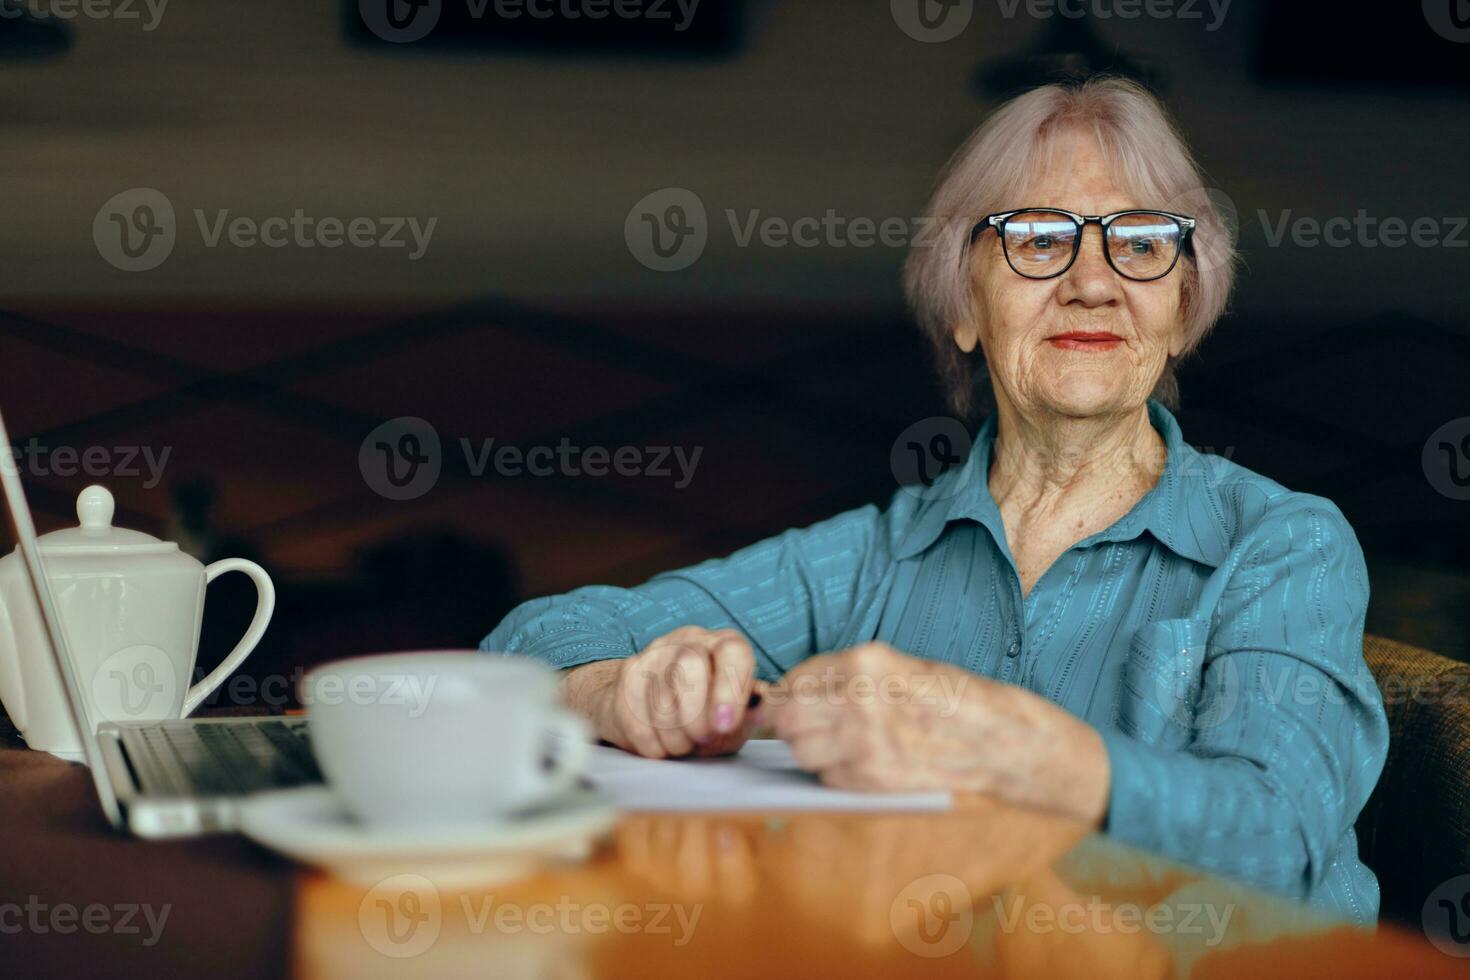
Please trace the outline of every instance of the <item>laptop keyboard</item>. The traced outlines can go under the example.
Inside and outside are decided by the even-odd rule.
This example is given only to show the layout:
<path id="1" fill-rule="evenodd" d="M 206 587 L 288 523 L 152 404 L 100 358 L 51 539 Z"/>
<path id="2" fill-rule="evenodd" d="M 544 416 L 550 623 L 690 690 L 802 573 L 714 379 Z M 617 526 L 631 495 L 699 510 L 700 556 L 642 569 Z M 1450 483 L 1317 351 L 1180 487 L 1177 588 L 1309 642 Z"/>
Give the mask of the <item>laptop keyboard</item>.
<path id="1" fill-rule="evenodd" d="M 124 744 L 146 795 L 210 796 L 230 796 L 324 781 L 310 748 L 305 719 L 274 719 L 251 722 L 208 724 L 181 722 L 125 730 Z"/>

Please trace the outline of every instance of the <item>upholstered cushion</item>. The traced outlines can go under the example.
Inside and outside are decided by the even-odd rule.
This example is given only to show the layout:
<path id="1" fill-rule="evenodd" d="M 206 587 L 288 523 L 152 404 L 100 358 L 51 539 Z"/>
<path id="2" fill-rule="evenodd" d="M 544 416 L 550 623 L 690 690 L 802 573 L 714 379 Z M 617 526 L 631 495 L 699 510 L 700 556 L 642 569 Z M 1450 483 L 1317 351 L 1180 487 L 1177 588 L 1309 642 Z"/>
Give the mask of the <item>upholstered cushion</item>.
<path id="1" fill-rule="evenodd" d="M 1364 643 L 1365 658 L 1383 693 L 1391 731 L 1390 748 L 1384 772 L 1357 824 L 1362 859 L 1377 873 L 1382 889 L 1382 918 L 1418 924 L 1424 900 L 1443 880 L 1470 871 L 1470 666 L 1421 649 L 1369 634 Z"/>

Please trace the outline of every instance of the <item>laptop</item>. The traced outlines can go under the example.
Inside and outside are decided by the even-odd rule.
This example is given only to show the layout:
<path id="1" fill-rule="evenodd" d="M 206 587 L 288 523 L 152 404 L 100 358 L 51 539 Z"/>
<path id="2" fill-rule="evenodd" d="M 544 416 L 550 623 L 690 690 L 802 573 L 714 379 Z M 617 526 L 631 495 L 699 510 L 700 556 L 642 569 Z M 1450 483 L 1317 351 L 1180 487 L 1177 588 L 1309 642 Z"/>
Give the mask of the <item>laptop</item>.
<path id="1" fill-rule="evenodd" d="M 305 718 L 264 716 L 155 722 L 103 722 L 94 727 L 78 681 L 75 664 L 46 574 L 17 467 L 9 463 L 10 438 L 0 415 L 0 451 L 8 454 L 0 463 L 0 477 L 10 521 L 43 625 L 48 657 L 56 669 L 70 719 L 77 730 L 103 812 L 113 827 L 147 838 L 181 837 L 234 830 L 240 800 L 254 792 L 323 782 L 310 748 Z"/>

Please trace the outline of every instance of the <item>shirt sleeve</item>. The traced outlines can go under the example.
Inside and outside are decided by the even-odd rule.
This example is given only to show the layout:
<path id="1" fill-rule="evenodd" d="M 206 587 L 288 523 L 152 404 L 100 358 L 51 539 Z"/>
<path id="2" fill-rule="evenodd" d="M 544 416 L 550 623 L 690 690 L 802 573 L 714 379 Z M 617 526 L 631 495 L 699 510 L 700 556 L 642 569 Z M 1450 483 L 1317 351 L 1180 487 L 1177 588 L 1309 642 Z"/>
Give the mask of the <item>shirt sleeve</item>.
<path id="1" fill-rule="evenodd" d="M 1381 696 L 1362 656 L 1362 639 L 1368 595 L 1366 568 L 1356 537 L 1336 506 L 1321 498 L 1299 493 L 1273 503 L 1216 575 L 1225 576 L 1205 645 L 1202 670 L 1182 748 L 1119 730 L 1102 732 L 1112 769 L 1107 830 L 1115 838 L 1283 893 L 1303 898 L 1322 882 L 1379 777 L 1387 754 L 1388 728 Z"/>
<path id="2" fill-rule="evenodd" d="M 888 531 L 894 516 L 870 505 L 802 529 L 793 529 L 724 557 L 660 575 L 633 589 L 591 585 L 562 595 L 531 600 L 515 608 L 481 643 L 481 650 L 528 654 L 560 669 L 595 661 L 631 656 L 660 636 L 682 626 L 695 625 L 710 629 L 738 628 L 751 642 L 756 653 L 758 677 L 772 681 L 800 660 L 820 650 L 831 649 L 865 597 L 877 586 L 890 554 Z"/>

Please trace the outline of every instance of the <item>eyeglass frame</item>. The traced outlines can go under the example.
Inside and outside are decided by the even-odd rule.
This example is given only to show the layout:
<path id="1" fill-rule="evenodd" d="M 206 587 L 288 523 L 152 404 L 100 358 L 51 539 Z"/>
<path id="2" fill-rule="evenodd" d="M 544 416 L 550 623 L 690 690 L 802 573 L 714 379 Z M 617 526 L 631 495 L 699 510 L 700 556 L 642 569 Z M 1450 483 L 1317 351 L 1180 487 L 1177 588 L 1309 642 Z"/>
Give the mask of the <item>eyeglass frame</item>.
<path id="1" fill-rule="evenodd" d="M 1196 218 L 1155 209 L 1130 209 L 1105 215 L 1082 215 L 1065 209 L 1049 207 L 1025 207 L 991 214 L 977 222 L 970 235 L 971 247 L 988 227 L 995 229 L 1009 268 L 1017 275 L 1033 281 L 1044 281 L 1056 278 L 1070 270 L 1080 253 L 1087 225 L 1096 224 L 1103 230 L 1103 256 L 1115 273 L 1132 282 L 1155 282 L 1172 273 L 1189 247 L 1197 223 Z M 1176 221 L 1182 230 L 1179 247 L 1169 268 L 1157 276 L 1141 279 L 1129 275 L 1118 268 L 1106 244 L 1107 231 L 1110 225 L 1119 218 L 1134 214 L 1162 215 Z M 1029 276 L 1019 272 L 1011 262 L 1004 234 L 1005 221 L 1025 212 L 1049 212 L 1071 218 L 1079 228 L 1070 259 L 1061 269 L 1047 276 Z"/>

